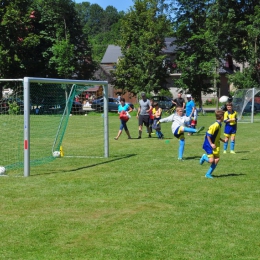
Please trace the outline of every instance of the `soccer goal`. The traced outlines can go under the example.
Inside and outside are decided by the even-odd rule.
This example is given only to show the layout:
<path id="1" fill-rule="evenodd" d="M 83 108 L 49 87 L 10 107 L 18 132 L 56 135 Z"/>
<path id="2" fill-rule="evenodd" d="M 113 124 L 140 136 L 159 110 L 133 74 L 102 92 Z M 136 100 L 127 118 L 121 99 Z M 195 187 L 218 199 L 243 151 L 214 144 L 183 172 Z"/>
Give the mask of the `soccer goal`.
<path id="1" fill-rule="evenodd" d="M 254 88 L 250 88 L 252 89 L 238 89 L 235 93 L 233 97 L 233 105 L 238 114 L 238 120 L 241 122 L 250 122 L 252 123 L 257 120 L 260 120 L 260 116 L 259 118 L 258 114 L 260 111 L 260 97 L 256 97 L 260 94 L 260 89 Z"/>
<path id="2" fill-rule="evenodd" d="M 22 79 L 0 79 L 0 83 L 2 88 L 2 97 L 0 101 L 0 116 L 1 128 L 0 128 L 2 140 L 0 146 L 1 155 L 0 160 L 0 166 L 5 167 L 7 175 L 22 175 L 26 177 L 30 176 L 31 167 L 50 162 L 58 158 L 62 160 L 68 157 L 89 158 L 93 157 L 104 158 L 109 157 L 108 126 L 108 81 L 102 81 L 76 80 L 26 77 Z M 98 114 L 89 107 L 84 107 L 86 92 L 95 86 L 98 87 L 104 98 L 104 111 Z"/>

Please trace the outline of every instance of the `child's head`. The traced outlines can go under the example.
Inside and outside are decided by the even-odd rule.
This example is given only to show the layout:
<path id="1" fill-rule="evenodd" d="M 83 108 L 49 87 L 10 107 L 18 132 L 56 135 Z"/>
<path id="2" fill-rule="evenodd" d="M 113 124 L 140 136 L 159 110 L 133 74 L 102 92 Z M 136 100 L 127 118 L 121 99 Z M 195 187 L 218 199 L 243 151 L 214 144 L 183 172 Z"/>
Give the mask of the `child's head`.
<path id="1" fill-rule="evenodd" d="M 158 108 L 159 106 L 158 102 L 154 102 L 153 105 L 153 107 Z"/>
<path id="2" fill-rule="evenodd" d="M 231 111 L 233 106 L 231 102 L 227 102 L 229 103 L 226 103 L 226 107 L 228 111 Z"/>
<path id="3" fill-rule="evenodd" d="M 224 117 L 224 111 L 222 110 L 217 110 L 215 111 L 216 119 L 222 121 L 223 121 Z"/>
<path id="4" fill-rule="evenodd" d="M 182 107 L 178 107 L 177 106 L 176 111 L 178 115 L 182 115 L 184 111 Z"/>

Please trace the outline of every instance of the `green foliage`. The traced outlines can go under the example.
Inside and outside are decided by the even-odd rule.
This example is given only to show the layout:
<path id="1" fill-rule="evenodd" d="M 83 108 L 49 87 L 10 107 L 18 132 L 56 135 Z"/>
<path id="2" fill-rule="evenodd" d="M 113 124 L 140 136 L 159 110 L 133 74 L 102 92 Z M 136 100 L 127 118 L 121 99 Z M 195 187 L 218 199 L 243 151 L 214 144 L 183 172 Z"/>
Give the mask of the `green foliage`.
<path id="1" fill-rule="evenodd" d="M 228 76 L 229 82 L 232 82 L 236 88 L 241 89 L 247 88 L 251 88 L 258 87 L 259 85 L 259 83 L 254 76 L 255 74 L 255 69 L 251 67 L 244 69 L 243 73 L 239 72 L 237 72 L 234 74 Z"/>
<path id="2" fill-rule="evenodd" d="M 199 165 L 199 159 L 203 152 L 201 147 L 205 134 L 186 136 L 185 161 L 177 161 L 178 147 L 178 140 L 172 136 L 170 123 L 161 125 L 166 139 L 147 138 L 144 132 L 141 140 L 128 140 L 124 132 L 118 141 L 112 140 L 119 128 L 118 115 L 109 117 L 110 141 L 110 157 L 106 159 L 98 158 L 60 158 L 48 164 L 33 168 L 32 177 L 26 178 L 9 176 L 1 178 L 1 231 L 2 239 L 0 249 L 2 259 L 40 259 L 44 260 L 57 259 L 69 260 L 74 259 L 89 259 L 102 260 L 106 259 L 139 260 L 155 259 L 204 260 L 235 260 L 258 259 L 260 254 L 259 241 L 259 172 L 257 168 L 260 149 L 258 145 L 252 145 L 259 134 L 259 123 L 255 123 L 255 128 L 247 124 L 239 124 L 239 132 L 237 136 L 237 154 L 223 154 L 221 149 L 220 161 L 214 172 L 215 178 L 211 180 L 204 178 L 205 172 L 209 169 L 209 164 Z M 74 135 L 80 128 L 84 127 L 84 117 L 79 121 L 77 116 L 72 116 L 73 130 L 70 134 L 72 143 L 76 142 Z M 198 118 L 198 126 L 208 126 L 215 121 L 214 115 L 207 114 Z M 131 118 L 128 123 L 130 133 L 136 138 L 138 129 L 135 118 Z M 95 149 L 92 142 L 82 143 L 78 145 L 87 145 L 89 149 Z M 100 116 L 89 115 L 95 122 Z M 6 147 L 12 149 L 12 143 Z M 36 144 L 42 146 L 43 142 Z"/>
<path id="3" fill-rule="evenodd" d="M 15 115 L 19 114 L 20 108 L 16 101 L 12 101 L 14 102 L 8 102 L 9 107 L 9 111 L 8 111 L 10 115 Z"/>
<path id="4" fill-rule="evenodd" d="M 173 97 L 172 93 L 167 89 L 168 90 L 163 89 L 161 91 L 160 89 L 159 95 L 163 96 L 172 97 Z"/>
<path id="5" fill-rule="evenodd" d="M 78 18 L 74 2 L 70 0 L 15 0 L 13 1 L 5 2 L 0 12 L 0 31 L 1 35 L 5 35 L 0 42 L 0 73 L 3 78 L 15 78 L 27 76 L 56 77 L 65 76 L 69 78 L 76 75 L 79 78 L 89 78 L 93 74 L 94 68 L 91 57 L 91 50 L 86 35 L 83 34 L 83 29 Z M 62 65 L 61 53 L 61 49 L 65 50 L 64 43 L 66 41 L 70 49 L 65 60 L 66 66 Z"/>
<path id="6" fill-rule="evenodd" d="M 144 91 L 148 93 L 154 90 L 157 92 L 161 89 L 165 88 L 166 78 L 166 71 L 162 66 L 165 55 L 162 54 L 162 50 L 164 46 L 165 35 L 170 32 L 170 23 L 166 16 L 159 13 L 157 1 L 145 1 L 136 1 L 130 12 L 126 13 L 121 22 L 122 31 L 119 43 L 124 57 L 119 61 L 114 75 L 115 79 L 115 87 L 123 90 L 124 91 L 129 91 L 135 94 L 139 92 Z"/>
<path id="7" fill-rule="evenodd" d="M 70 44 L 67 40 L 63 40 L 53 45 L 52 49 L 53 55 L 51 59 L 50 60 L 50 64 L 54 69 L 55 67 L 59 76 L 65 78 L 69 78 L 75 70 L 73 59 L 73 51 L 75 47 L 74 45 Z"/>

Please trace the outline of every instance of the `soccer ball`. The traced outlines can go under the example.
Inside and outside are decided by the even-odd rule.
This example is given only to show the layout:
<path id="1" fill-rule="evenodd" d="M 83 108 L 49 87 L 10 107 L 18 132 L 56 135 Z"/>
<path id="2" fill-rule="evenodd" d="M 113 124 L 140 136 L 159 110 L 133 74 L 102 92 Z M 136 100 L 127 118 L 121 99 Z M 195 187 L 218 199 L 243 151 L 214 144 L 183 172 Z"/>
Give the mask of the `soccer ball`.
<path id="1" fill-rule="evenodd" d="M 5 167 L 1 166 L 0 167 L 0 175 L 4 175 L 6 171 Z"/>
<path id="2" fill-rule="evenodd" d="M 219 102 L 222 103 L 226 103 L 227 102 L 229 97 L 227 96 L 222 96 L 219 98 Z"/>
<path id="3" fill-rule="evenodd" d="M 53 153 L 53 157 L 57 158 L 61 157 L 60 151 L 54 151 Z"/>

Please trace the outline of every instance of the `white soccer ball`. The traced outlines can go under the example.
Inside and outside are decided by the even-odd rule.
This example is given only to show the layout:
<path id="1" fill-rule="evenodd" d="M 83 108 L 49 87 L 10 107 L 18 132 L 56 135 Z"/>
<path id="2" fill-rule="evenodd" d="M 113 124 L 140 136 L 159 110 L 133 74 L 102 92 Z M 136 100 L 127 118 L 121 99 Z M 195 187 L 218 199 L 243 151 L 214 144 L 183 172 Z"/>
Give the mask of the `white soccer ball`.
<path id="1" fill-rule="evenodd" d="M 53 153 L 53 157 L 57 158 L 61 157 L 60 151 L 54 151 Z"/>
<path id="2" fill-rule="evenodd" d="M 4 175 L 6 171 L 5 167 L 1 166 L 0 167 L 0 175 Z"/>
<path id="3" fill-rule="evenodd" d="M 222 96 L 219 98 L 219 102 L 222 103 L 226 103 L 227 102 L 229 97 L 227 96 Z"/>

